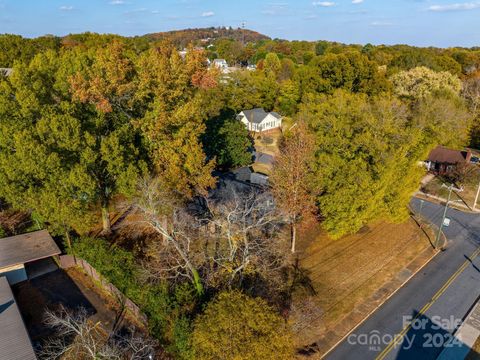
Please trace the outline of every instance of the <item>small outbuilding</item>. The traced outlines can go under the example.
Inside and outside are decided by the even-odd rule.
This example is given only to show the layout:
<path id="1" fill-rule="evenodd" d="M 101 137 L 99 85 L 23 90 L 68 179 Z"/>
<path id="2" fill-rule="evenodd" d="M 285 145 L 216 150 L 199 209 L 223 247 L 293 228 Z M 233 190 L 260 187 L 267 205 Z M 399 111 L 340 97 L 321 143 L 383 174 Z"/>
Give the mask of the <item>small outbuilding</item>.
<path id="1" fill-rule="evenodd" d="M 0 238 L 0 276 L 5 276 L 11 285 L 26 280 L 30 277 L 26 268 L 30 267 L 32 271 L 38 274 L 47 271 L 51 268 L 51 258 L 60 254 L 60 250 L 47 230 L 43 230 L 33 232 L 4 238 Z"/>
<path id="2" fill-rule="evenodd" d="M 449 149 L 445 147 L 441 146 L 437 146 L 434 150 L 431 151 L 426 162 L 427 169 L 432 173 L 442 175 L 450 173 L 454 171 L 461 164 L 467 164 L 471 161 L 472 154 L 469 150 L 465 151 Z"/>

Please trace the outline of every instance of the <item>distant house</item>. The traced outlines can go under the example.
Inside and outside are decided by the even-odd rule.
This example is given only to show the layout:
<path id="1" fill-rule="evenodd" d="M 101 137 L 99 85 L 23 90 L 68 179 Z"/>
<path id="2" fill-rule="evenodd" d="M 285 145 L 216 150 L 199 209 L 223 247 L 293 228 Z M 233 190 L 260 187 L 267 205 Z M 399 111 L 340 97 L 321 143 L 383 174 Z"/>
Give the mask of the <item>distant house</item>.
<path id="1" fill-rule="evenodd" d="M 249 110 L 245 110 L 241 112 L 237 115 L 237 120 L 241 121 L 246 127 L 250 131 L 257 132 L 261 132 L 268 131 L 273 129 L 280 128 L 282 124 L 282 117 L 278 113 L 274 112 L 265 112 L 263 108 L 256 108 Z"/>
<path id="2" fill-rule="evenodd" d="M 425 162 L 428 170 L 433 173 L 442 175 L 450 173 L 456 169 L 459 164 L 465 164 L 469 163 L 472 156 L 470 150 L 464 151 L 449 149 L 445 147 L 441 146 L 437 146 L 434 150 L 431 151 L 426 162 Z"/>
<path id="3" fill-rule="evenodd" d="M 220 69 L 226 69 L 228 68 L 228 64 L 225 59 L 214 59 L 213 62 L 213 66 Z"/>

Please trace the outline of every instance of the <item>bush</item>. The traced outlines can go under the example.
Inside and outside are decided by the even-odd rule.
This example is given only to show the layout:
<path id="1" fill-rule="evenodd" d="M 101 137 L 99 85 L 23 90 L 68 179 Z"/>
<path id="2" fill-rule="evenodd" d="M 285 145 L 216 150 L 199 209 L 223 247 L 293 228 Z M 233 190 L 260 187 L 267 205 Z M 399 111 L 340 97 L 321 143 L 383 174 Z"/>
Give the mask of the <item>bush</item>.
<path id="1" fill-rule="evenodd" d="M 237 291 L 230 291 L 222 293 L 207 305 L 205 312 L 195 320 L 192 341 L 192 345 L 195 355 L 195 359 L 202 360 L 219 359 L 252 360 L 260 359 L 267 360 L 293 359 L 294 347 L 291 334 L 287 328 L 285 322 L 263 299 L 250 297 Z"/>
<path id="2" fill-rule="evenodd" d="M 73 243 L 73 253 L 77 256 L 85 260 L 132 301 L 138 305 L 147 316 L 149 321 L 149 326 L 152 334 L 161 340 L 169 342 L 173 340 L 166 336 L 168 329 L 168 324 L 175 321 L 169 318 L 173 312 L 176 302 L 171 297 L 165 284 L 153 284 L 141 282 L 140 271 L 132 253 L 114 245 L 110 246 L 107 242 L 101 239 L 83 238 Z"/>

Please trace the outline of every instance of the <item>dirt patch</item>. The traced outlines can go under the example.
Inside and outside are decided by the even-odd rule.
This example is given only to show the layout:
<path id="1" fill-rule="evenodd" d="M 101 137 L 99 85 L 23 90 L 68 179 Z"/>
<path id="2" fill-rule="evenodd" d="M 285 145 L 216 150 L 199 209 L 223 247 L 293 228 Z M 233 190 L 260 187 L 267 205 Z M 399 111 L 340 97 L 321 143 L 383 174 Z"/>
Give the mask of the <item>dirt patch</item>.
<path id="1" fill-rule="evenodd" d="M 357 307 L 374 294 L 388 282 L 396 278 L 399 273 L 422 252 L 431 248 L 429 239 L 412 219 L 402 224 L 391 224 L 384 222 L 377 223 L 363 229 L 359 233 L 336 240 L 330 239 L 327 234 L 317 227 L 305 232 L 306 237 L 300 241 L 301 255 L 300 265 L 314 290 L 314 294 L 299 293 L 293 301 L 296 308 L 291 321 L 296 324 L 297 343 L 302 346 L 313 343 L 337 325 Z M 304 322 L 304 311 L 312 313 Z M 311 303 L 305 303 L 307 297 Z M 305 240 L 306 246 L 302 244 Z"/>

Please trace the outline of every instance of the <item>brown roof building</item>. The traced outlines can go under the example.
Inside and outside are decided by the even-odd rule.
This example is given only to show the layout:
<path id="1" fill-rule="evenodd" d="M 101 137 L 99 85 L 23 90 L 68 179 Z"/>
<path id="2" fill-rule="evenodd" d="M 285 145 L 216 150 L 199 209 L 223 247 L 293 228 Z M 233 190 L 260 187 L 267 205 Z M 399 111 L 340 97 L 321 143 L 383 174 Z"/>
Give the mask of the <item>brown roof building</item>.
<path id="1" fill-rule="evenodd" d="M 428 170 L 435 173 L 439 174 L 443 174 L 448 173 L 454 170 L 460 164 L 469 163 L 472 155 L 470 150 L 464 151 L 449 149 L 445 147 L 441 146 L 437 146 L 434 150 L 431 151 L 426 162 Z"/>

